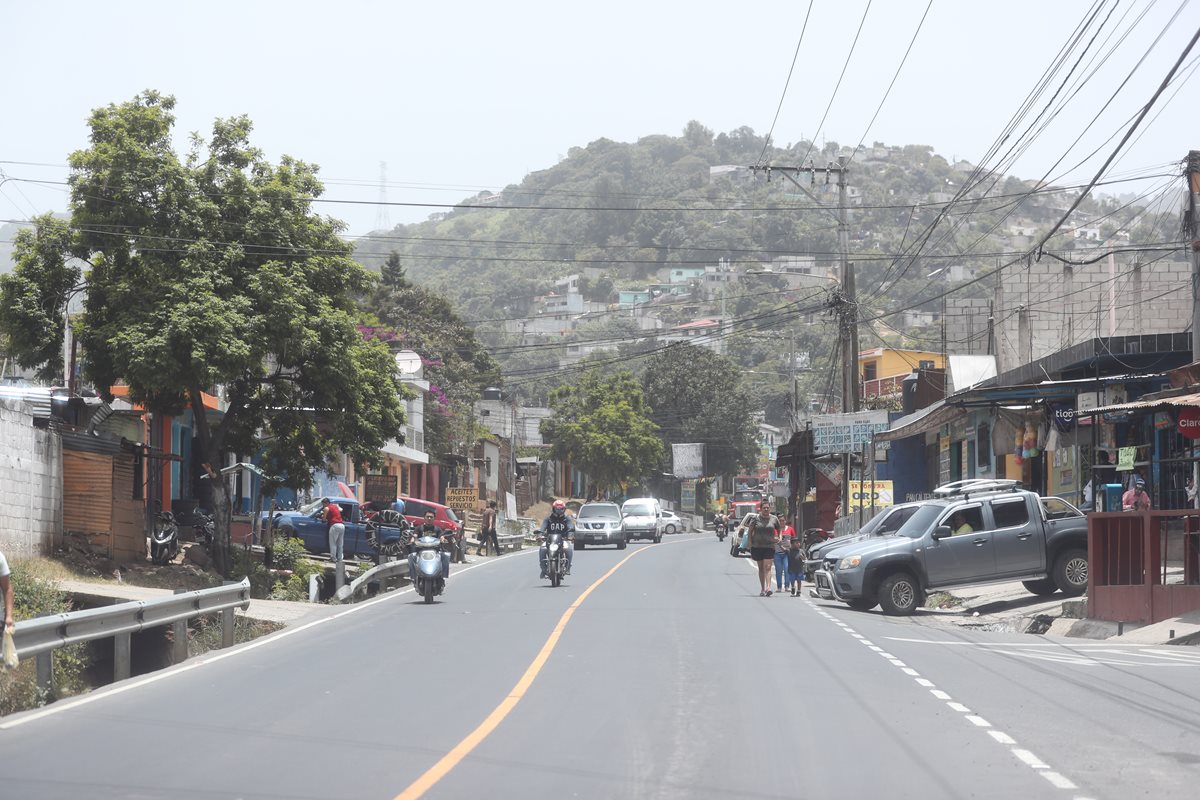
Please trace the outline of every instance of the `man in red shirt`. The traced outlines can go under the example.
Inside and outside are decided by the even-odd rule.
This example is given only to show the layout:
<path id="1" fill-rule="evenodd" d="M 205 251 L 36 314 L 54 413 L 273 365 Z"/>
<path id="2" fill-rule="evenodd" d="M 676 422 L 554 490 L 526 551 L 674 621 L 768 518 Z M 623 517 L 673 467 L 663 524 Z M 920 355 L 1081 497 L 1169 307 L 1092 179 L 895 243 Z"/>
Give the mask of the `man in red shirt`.
<path id="1" fill-rule="evenodd" d="M 328 527 L 329 547 L 331 558 L 335 563 L 343 561 L 344 557 L 343 547 L 344 547 L 345 528 L 341 511 L 339 504 L 332 502 L 327 498 L 322 498 L 323 517 Z"/>

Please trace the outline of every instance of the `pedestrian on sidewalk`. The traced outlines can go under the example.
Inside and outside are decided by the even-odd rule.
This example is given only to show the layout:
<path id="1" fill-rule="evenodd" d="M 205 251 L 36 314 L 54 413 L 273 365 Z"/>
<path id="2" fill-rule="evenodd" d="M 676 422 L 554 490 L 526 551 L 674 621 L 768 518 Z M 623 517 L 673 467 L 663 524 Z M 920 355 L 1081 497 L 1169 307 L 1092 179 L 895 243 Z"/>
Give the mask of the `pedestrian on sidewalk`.
<path id="1" fill-rule="evenodd" d="M 322 498 L 324 520 L 327 525 L 330 556 L 334 563 L 344 561 L 344 549 L 345 527 L 339 503 L 332 502 L 327 498 Z"/>
<path id="2" fill-rule="evenodd" d="M 794 536 L 790 541 L 790 547 L 787 553 L 787 584 L 792 596 L 801 596 L 801 587 L 805 566 L 805 556 L 799 537 Z"/>
<path id="3" fill-rule="evenodd" d="M 10 576 L 10 569 L 4 553 L 0 551 L 0 589 L 3 593 L 4 631 L 11 633 L 15 625 L 14 612 L 14 592 Z"/>
<path id="4" fill-rule="evenodd" d="M 785 524 L 775 542 L 774 567 L 775 573 L 776 591 L 781 593 L 788 588 L 785 579 L 787 568 L 788 551 L 790 550 L 790 542 L 795 539 L 795 531 L 789 521 L 785 520 Z"/>
<path id="5" fill-rule="evenodd" d="M 481 518 L 481 533 L 477 555 L 485 555 L 490 541 L 494 554 L 498 556 L 500 552 L 496 527 L 497 523 L 497 504 L 495 500 L 489 500 Z"/>
<path id="6" fill-rule="evenodd" d="M 771 572 L 780 531 L 779 519 L 771 513 L 769 501 L 762 501 L 758 515 L 750 515 L 744 524 L 749 530 L 750 557 L 757 563 L 760 586 L 760 597 L 769 597 L 773 593 L 770 589 Z"/>

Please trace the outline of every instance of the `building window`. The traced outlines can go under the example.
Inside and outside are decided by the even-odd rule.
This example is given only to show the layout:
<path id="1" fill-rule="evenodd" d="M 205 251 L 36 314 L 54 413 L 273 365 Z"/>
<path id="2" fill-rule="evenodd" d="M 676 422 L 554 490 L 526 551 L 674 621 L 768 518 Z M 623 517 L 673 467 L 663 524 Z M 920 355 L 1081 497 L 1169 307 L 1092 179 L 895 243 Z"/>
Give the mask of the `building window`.
<path id="1" fill-rule="evenodd" d="M 868 362 L 863 364 L 863 379 L 866 381 L 876 380 L 877 376 L 877 366 L 876 362 Z"/>
<path id="2" fill-rule="evenodd" d="M 978 425 L 976 432 L 976 450 L 977 466 L 980 468 L 989 468 L 991 460 L 991 439 L 989 426 L 985 423 Z"/>

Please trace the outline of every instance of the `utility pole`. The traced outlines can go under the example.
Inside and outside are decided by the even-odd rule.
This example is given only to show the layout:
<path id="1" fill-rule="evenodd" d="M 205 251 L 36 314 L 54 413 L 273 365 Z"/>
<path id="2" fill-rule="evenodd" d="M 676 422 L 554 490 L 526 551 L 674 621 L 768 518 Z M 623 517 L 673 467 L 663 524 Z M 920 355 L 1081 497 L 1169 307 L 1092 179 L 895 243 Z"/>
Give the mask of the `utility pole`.
<path id="1" fill-rule="evenodd" d="M 781 174 L 803 193 L 826 210 L 837 219 L 840 266 L 840 288 L 832 302 L 838 316 L 839 342 L 843 367 L 842 376 L 842 412 L 850 414 L 858 410 L 859 373 L 858 364 L 859 344 L 854 266 L 849 258 L 849 227 L 847 219 L 849 157 L 839 156 L 836 163 L 830 162 L 824 166 L 816 166 L 811 162 L 806 166 L 749 166 L 753 172 L 764 171 L 769 181 L 773 172 Z M 810 189 L 815 188 L 818 174 L 822 175 L 826 186 L 836 179 L 838 194 L 836 213 L 823 204 Z M 842 472 L 841 493 L 844 515 L 849 513 L 849 487 L 852 453 L 842 453 Z M 808 188 L 797 178 L 801 175 L 808 175 Z"/>
<path id="2" fill-rule="evenodd" d="M 1187 167 L 1188 199 L 1185 220 L 1186 235 L 1190 241 L 1192 268 L 1192 355 L 1194 361 L 1200 360 L 1200 150 L 1192 150 L 1187 157 Z"/>

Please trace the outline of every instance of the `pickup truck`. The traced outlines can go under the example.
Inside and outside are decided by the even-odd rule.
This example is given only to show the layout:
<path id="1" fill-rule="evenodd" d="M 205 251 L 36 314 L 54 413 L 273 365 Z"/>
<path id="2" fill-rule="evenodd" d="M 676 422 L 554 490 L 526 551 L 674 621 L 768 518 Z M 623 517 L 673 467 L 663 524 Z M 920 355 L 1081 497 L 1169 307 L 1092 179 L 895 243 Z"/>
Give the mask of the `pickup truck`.
<path id="1" fill-rule="evenodd" d="M 885 535 L 858 540 L 824 551 L 814 577 L 814 593 L 821 598 L 841 600 L 857 610 L 868 610 L 878 605 L 889 615 L 910 615 L 923 604 L 927 591 L 983 583 L 1020 580 L 1031 593 L 1045 596 L 1057 591 L 1076 596 L 1087 589 L 1088 573 L 1086 516 L 1065 501 L 1019 489 L 1014 482 L 991 482 L 984 484 L 956 486 L 935 499 L 920 502 L 900 527 Z"/>

